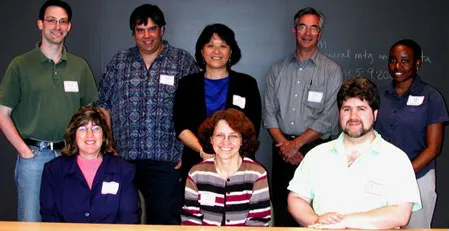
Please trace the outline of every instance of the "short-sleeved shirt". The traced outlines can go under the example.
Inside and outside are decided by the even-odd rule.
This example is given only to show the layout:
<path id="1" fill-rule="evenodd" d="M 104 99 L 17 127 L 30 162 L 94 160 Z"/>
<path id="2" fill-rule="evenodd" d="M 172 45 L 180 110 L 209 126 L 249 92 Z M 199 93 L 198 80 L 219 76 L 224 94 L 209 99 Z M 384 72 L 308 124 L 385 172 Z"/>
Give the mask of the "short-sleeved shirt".
<path id="1" fill-rule="evenodd" d="M 147 68 L 138 48 L 134 47 L 117 53 L 107 66 L 100 83 L 99 98 L 99 106 L 110 110 L 113 134 L 119 155 L 127 159 L 148 159 L 169 162 L 175 162 L 180 160 L 184 144 L 176 137 L 173 120 L 173 106 L 175 94 L 180 79 L 184 76 L 198 71 L 194 58 L 186 51 L 173 47 L 163 40 L 164 48 L 155 59 L 149 68 Z"/>
<path id="2" fill-rule="evenodd" d="M 395 92 L 394 82 L 380 90 L 380 106 L 375 128 L 385 139 L 401 149 L 406 153 L 411 160 L 415 159 L 426 146 L 426 129 L 428 125 L 447 122 L 449 118 L 446 106 L 443 98 L 439 92 L 421 80 L 420 76 L 416 76 L 410 88 L 405 93 L 400 96 Z M 433 160 L 415 175 L 418 179 L 425 174 L 431 169 L 435 169 L 435 160 Z"/>
<path id="3" fill-rule="evenodd" d="M 70 120 L 73 115 L 80 107 L 96 101 L 98 97 L 96 83 L 91 70 L 85 60 L 70 53 L 64 48 L 61 59 L 58 63 L 54 63 L 52 59 L 48 59 L 38 47 L 13 59 L 5 73 L 0 88 L 0 104 L 12 108 L 11 117 L 18 131 L 22 138 L 31 138 L 39 140 L 54 141 L 63 141 L 65 129 Z"/>
<path id="4" fill-rule="evenodd" d="M 406 154 L 398 148 L 382 139 L 380 135 L 375 132 L 376 137 L 369 148 L 349 166 L 344 145 L 344 134 L 340 135 L 338 139 L 322 144 L 309 151 L 297 169 L 287 189 L 305 198 L 311 199 L 313 208 L 316 214 L 320 215 L 330 212 L 335 212 L 343 214 L 348 214 L 367 211 L 386 206 L 407 202 L 413 203 L 413 211 L 421 208 L 420 194 L 411 164 Z"/>
<path id="5" fill-rule="evenodd" d="M 268 76 L 264 105 L 264 127 L 268 129 L 271 128 L 279 128 L 284 134 L 293 135 L 301 135 L 305 130 L 310 129 L 322 133 L 322 138 L 328 138 L 329 136 L 338 134 L 338 110 L 336 100 L 338 91 L 342 84 L 343 76 L 340 66 L 317 50 L 309 59 L 302 62 L 293 54 L 274 64 Z"/>

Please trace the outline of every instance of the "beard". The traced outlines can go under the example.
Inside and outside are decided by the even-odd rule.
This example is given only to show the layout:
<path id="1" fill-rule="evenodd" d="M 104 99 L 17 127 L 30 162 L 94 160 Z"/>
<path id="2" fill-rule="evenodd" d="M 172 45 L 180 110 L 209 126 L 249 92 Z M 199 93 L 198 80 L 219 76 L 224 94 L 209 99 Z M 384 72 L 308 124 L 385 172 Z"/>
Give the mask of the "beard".
<path id="1" fill-rule="evenodd" d="M 365 128 L 364 124 L 360 121 L 349 121 L 346 123 L 355 122 L 360 122 L 362 125 L 360 129 L 356 131 L 350 131 L 346 125 L 344 129 L 343 128 L 343 132 L 348 136 L 352 138 L 359 138 L 365 135 L 371 131 L 373 130 L 374 123 L 369 126 L 371 127 Z"/>

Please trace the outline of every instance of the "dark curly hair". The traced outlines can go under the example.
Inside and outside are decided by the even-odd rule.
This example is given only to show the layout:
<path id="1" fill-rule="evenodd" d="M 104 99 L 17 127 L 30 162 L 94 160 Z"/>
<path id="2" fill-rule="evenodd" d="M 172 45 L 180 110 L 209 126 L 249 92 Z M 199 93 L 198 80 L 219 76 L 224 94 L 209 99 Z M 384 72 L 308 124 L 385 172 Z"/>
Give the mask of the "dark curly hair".
<path id="1" fill-rule="evenodd" d="M 64 134 L 65 142 L 65 147 L 61 150 L 61 154 L 68 156 L 78 154 L 79 150 L 75 140 L 76 132 L 78 128 L 87 124 L 91 121 L 96 125 L 101 126 L 103 133 L 103 142 L 99 153 L 114 153 L 115 149 L 111 131 L 107 125 L 104 115 L 101 111 L 99 107 L 91 105 L 87 105 L 82 107 L 74 114 L 65 131 L 65 136 Z"/>
<path id="2" fill-rule="evenodd" d="M 364 77 L 354 77 L 343 84 L 340 89 L 337 96 L 337 104 L 340 111 L 343 102 L 349 98 L 358 98 L 361 100 L 366 100 L 370 106 L 373 111 L 378 110 L 380 105 L 380 100 L 378 91 L 376 86 L 373 82 L 368 79 Z"/>
<path id="3" fill-rule="evenodd" d="M 214 33 L 229 45 L 231 50 L 230 61 L 227 67 L 229 68 L 237 63 L 238 63 L 241 58 L 241 51 L 239 47 L 235 38 L 235 35 L 232 29 L 223 24 L 216 23 L 216 24 L 207 25 L 203 30 L 200 35 L 196 43 L 195 52 L 195 58 L 199 67 L 204 70 L 205 68 L 205 63 L 203 57 L 202 52 L 201 52 L 205 44 L 209 43 L 209 42 L 212 37 Z"/>
<path id="4" fill-rule="evenodd" d="M 148 18 L 151 18 L 153 22 L 161 28 L 165 26 L 166 24 L 165 18 L 163 13 L 159 7 L 155 5 L 149 4 L 144 4 L 134 9 L 131 15 L 130 14 L 129 25 L 131 30 L 133 35 L 134 35 L 134 30 L 137 25 L 145 24 L 145 27 L 148 23 Z"/>
<path id="5" fill-rule="evenodd" d="M 206 153 L 215 153 L 212 147 L 211 141 L 215 128 L 219 121 L 224 120 L 233 130 L 241 135 L 242 139 L 242 146 L 240 147 L 239 154 L 243 157 L 253 157 L 258 147 L 258 143 L 254 126 L 250 120 L 246 117 L 244 113 L 236 109 L 231 108 L 224 110 L 220 110 L 216 112 L 211 116 L 204 121 L 200 126 L 198 130 L 199 138 L 200 143 Z"/>

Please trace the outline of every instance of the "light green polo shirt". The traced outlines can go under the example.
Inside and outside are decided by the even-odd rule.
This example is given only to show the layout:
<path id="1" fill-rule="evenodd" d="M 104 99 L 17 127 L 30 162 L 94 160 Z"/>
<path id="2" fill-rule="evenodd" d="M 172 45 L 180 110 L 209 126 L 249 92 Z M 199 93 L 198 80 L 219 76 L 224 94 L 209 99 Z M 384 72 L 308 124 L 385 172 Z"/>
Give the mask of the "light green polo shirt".
<path id="1" fill-rule="evenodd" d="M 413 203 L 413 211 L 419 210 L 421 206 L 419 191 L 411 163 L 406 154 L 398 148 L 381 138 L 379 134 L 375 132 L 376 137 L 369 149 L 365 152 L 349 166 L 343 142 L 344 137 L 343 132 L 337 139 L 318 146 L 310 151 L 302 161 L 287 189 L 298 194 L 302 197 L 311 199 L 312 206 L 316 214 L 320 215 L 330 212 L 335 212 L 343 214 L 348 214 L 367 211 L 386 206 L 407 202 Z"/>
<path id="2" fill-rule="evenodd" d="M 12 108 L 12 112 L 11 117 L 22 138 L 32 138 L 40 140 L 55 141 L 59 141 L 63 140 L 64 132 L 66 127 L 72 116 L 80 106 L 84 106 L 97 100 L 98 98 L 96 83 L 91 70 L 86 61 L 68 52 L 64 48 L 61 60 L 56 64 L 45 56 L 37 46 L 36 48 L 13 59 L 7 69 L 0 86 L 0 104 Z"/>

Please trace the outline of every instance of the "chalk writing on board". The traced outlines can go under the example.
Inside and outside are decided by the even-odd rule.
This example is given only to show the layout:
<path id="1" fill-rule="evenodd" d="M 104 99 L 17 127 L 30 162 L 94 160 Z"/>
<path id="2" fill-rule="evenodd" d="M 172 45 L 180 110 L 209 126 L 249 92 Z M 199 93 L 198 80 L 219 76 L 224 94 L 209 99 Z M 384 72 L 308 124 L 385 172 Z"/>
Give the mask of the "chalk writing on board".
<path id="1" fill-rule="evenodd" d="M 327 56 L 340 64 L 343 70 L 344 76 L 350 77 L 353 76 L 364 76 L 371 79 L 376 80 L 385 80 L 392 79 L 389 73 L 387 65 L 388 64 L 389 54 L 386 52 L 381 52 L 366 48 L 346 48 L 330 49 L 329 43 L 325 40 L 320 40 L 318 44 L 319 49 Z M 432 60 L 430 56 L 425 55 L 424 50 L 422 52 L 421 59 L 423 64 L 432 64 Z"/>

